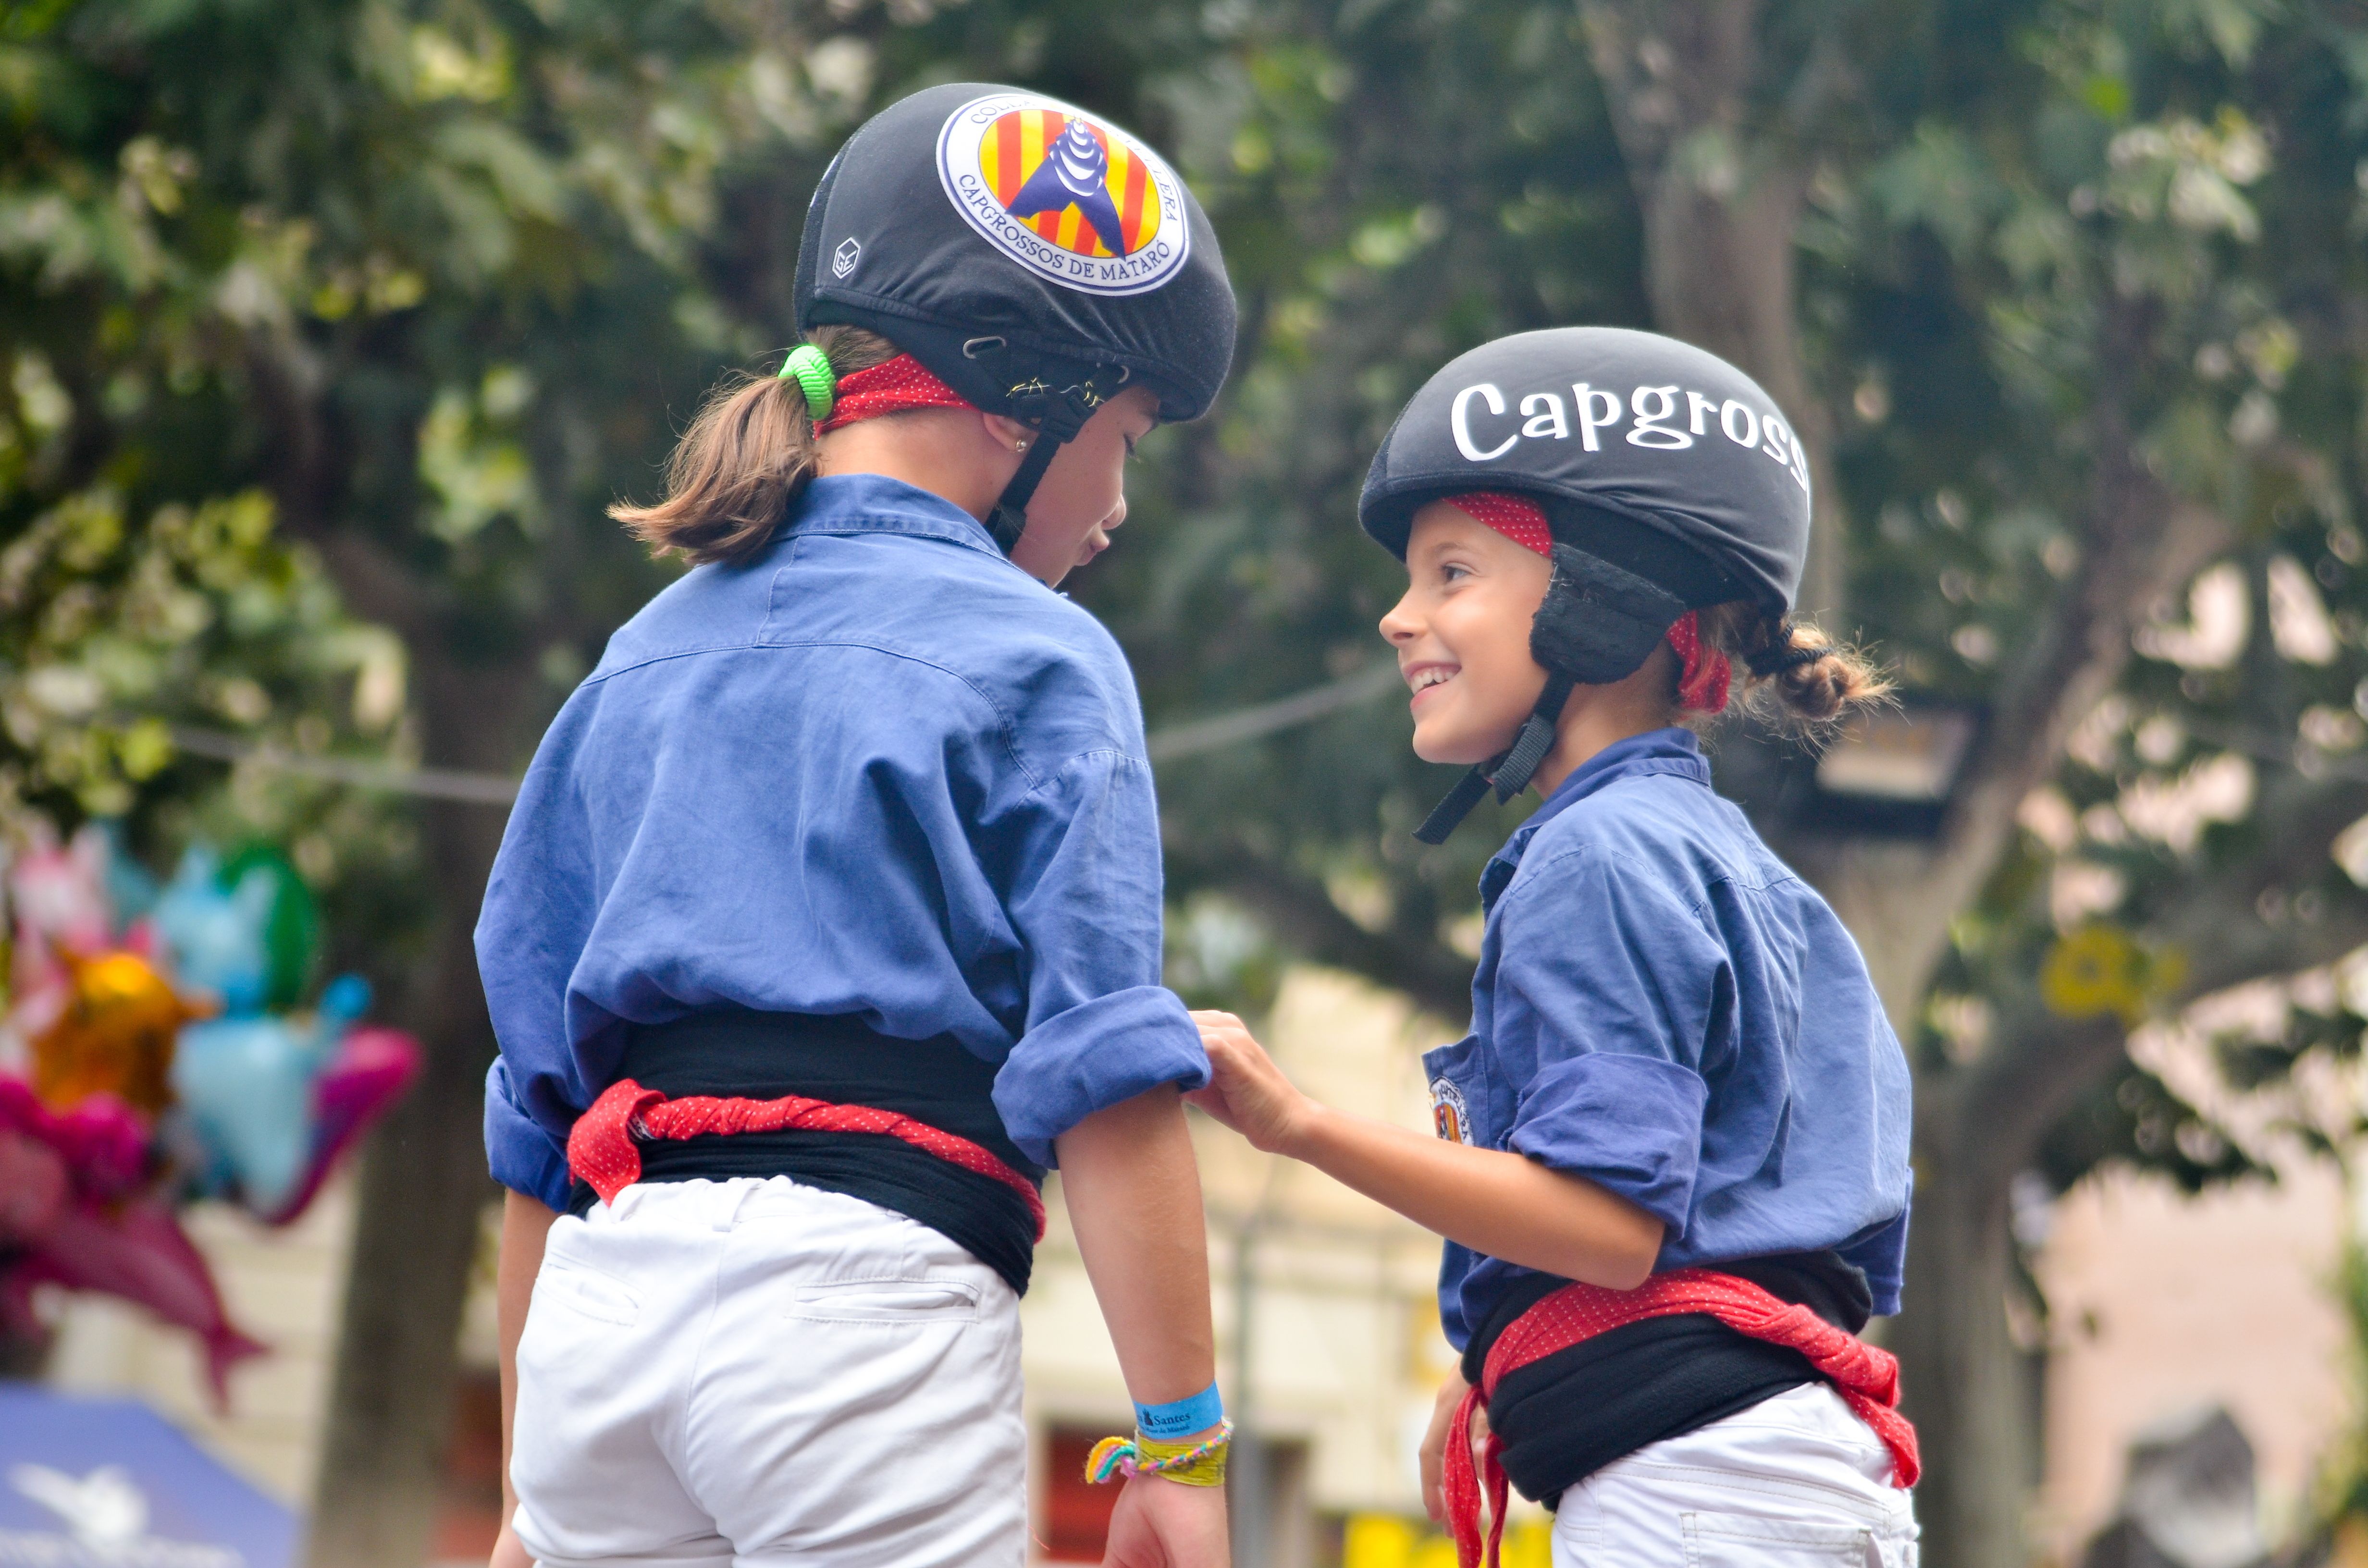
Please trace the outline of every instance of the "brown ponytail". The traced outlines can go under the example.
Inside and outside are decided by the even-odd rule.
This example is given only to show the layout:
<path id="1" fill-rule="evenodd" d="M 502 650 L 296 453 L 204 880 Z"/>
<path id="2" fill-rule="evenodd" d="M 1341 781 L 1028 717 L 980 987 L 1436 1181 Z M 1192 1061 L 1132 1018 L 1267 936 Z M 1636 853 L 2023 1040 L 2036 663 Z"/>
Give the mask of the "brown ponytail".
<path id="1" fill-rule="evenodd" d="M 768 544 L 815 470 L 816 448 L 804 392 L 796 381 L 739 372 L 712 391 L 666 465 L 666 497 L 651 506 L 617 503 L 609 514 L 659 555 L 679 552 L 694 564 L 746 561 Z M 902 351 L 886 338 L 852 325 L 826 324 L 809 332 L 804 339 L 821 348 L 840 378 L 884 363 Z"/>
<path id="2" fill-rule="evenodd" d="M 1891 682 L 1856 650 L 1838 643 L 1817 627 L 1772 617 L 1748 602 L 1737 601 L 1702 610 L 1699 623 L 1703 638 L 1734 662 L 1744 703 L 1775 708 L 1777 719 L 1798 730 L 1818 730 L 1846 717 L 1852 709 L 1882 700 L 1892 689 Z"/>

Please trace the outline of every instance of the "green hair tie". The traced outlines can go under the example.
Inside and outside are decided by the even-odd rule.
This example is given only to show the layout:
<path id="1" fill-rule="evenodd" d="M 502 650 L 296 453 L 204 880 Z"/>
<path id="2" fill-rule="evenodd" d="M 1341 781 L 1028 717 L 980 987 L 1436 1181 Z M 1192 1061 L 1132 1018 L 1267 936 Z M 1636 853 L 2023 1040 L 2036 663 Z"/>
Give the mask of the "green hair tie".
<path id="1" fill-rule="evenodd" d="M 790 352 L 776 379 L 795 381 L 803 390 L 812 420 L 818 422 L 827 417 L 835 403 L 837 378 L 824 351 L 811 344 L 801 344 Z"/>

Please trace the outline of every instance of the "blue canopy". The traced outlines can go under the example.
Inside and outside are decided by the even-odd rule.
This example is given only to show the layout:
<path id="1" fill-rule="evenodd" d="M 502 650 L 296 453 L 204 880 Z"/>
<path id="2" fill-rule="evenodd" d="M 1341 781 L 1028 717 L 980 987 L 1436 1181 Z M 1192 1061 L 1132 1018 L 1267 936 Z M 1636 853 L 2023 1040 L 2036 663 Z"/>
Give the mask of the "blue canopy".
<path id="1" fill-rule="evenodd" d="M 295 1515 L 200 1450 L 190 1439 L 152 1410 L 131 1400 L 69 1398 L 29 1384 L 0 1383 L 0 1568 L 291 1568 L 298 1545 Z"/>

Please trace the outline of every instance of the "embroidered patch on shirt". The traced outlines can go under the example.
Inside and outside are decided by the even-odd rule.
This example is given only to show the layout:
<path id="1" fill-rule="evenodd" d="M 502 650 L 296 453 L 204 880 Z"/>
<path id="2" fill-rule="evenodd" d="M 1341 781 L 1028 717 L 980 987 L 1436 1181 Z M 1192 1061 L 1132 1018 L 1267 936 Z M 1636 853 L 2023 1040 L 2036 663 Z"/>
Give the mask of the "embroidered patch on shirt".
<path id="1" fill-rule="evenodd" d="M 1468 1131 L 1469 1117 L 1465 1100 L 1461 1091 L 1451 1080 L 1441 1077 L 1431 1082 L 1434 1126 L 1438 1136 L 1443 1140 L 1461 1144 L 1469 1142 Z"/>

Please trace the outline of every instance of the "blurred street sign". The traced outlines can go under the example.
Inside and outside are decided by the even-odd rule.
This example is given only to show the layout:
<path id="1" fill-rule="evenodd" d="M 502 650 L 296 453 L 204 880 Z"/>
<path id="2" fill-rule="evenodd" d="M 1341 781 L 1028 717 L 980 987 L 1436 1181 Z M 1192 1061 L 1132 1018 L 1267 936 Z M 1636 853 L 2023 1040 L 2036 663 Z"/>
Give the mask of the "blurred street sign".
<path id="1" fill-rule="evenodd" d="M 298 1544 L 294 1514 L 214 1460 L 155 1412 L 134 1401 L 71 1398 L 29 1384 L 0 1383 L 0 1568 L 290 1568 Z"/>

